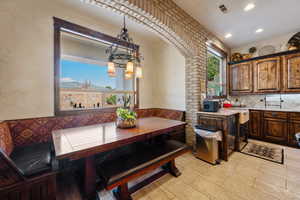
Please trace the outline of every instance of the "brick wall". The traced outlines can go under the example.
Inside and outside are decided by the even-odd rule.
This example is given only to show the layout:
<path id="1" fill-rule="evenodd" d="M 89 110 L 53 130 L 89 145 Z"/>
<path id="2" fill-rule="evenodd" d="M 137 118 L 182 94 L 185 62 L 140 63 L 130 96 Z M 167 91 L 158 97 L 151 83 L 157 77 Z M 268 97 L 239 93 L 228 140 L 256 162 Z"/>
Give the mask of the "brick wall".
<path id="1" fill-rule="evenodd" d="M 186 58 L 186 105 L 186 119 L 188 123 L 187 132 L 187 141 L 191 146 L 195 140 L 192 130 L 192 126 L 196 123 L 196 116 L 195 112 L 199 110 L 202 94 L 206 92 L 206 42 L 209 40 L 222 49 L 228 52 L 228 48 L 217 38 L 203 27 L 199 22 L 194 19 L 178 6 L 171 0 L 85 0 L 85 2 L 97 5 L 125 15 L 131 19 L 143 25 L 147 28 L 159 34 L 161 38 L 175 46 Z"/>

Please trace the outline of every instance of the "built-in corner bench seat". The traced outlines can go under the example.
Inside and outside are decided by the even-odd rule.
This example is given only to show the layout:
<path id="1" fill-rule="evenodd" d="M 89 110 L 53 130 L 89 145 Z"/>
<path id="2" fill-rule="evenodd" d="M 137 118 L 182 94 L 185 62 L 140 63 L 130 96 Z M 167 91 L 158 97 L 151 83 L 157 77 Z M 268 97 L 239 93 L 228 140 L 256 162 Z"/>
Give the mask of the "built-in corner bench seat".
<path id="1" fill-rule="evenodd" d="M 103 112 L 99 111 L 85 114 L 69 116 L 47 117 L 39 118 L 12 120 L 0 122 L 0 199 L 8 200 L 49 200 L 56 199 L 56 173 L 57 163 L 53 156 L 51 136 L 53 130 L 77 127 L 109 122 L 115 121 L 116 117 L 115 112 Z M 170 119 L 184 121 L 184 112 L 180 111 L 154 108 L 155 109 L 138 109 L 137 112 L 139 118 L 155 116 Z M 184 141 L 184 135 L 174 133 L 172 139 Z M 142 165 L 135 163 L 135 166 L 139 168 Z M 146 164 L 144 168 L 149 167 Z M 144 162 L 148 164 L 150 162 Z"/>
<path id="2" fill-rule="evenodd" d="M 103 179 L 106 189 L 110 190 L 118 186 L 119 186 L 115 192 L 115 196 L 119 199 L 123 200 L 127 200 L 131 199 L 130 194 L 136 191 L 134 188 L 130 189 L 128 187 L 128 182 L 133 180 L 162 166 L 164 166 L 166 171 L 177 177 L 180 173 L 175 166 L 174 162 L 175 158 L 188 151 L 188 146 L 178 141 L 172 140 L 167 140 L 159 142 L 152 141 L 138 142 L 122 148 L 120 148 L 115 151 L 107 156 L 103 155 L 99 155 L 98 168 L 98 172 L 99 176 Z"/>
<path id="3" fill-rule="evenodd" d="M 3 200 L 33 200 L 44 199 L 49 200 L 55 199 L 56 184 L 56 175 L 57 163 L 54 157 L 54 153 L 52 150 L 50 142 L 44 143 L 39 143 L 18 147 L 14 147 L 12 136 L 6 122 L 0 124 L 0 199 Z"/>

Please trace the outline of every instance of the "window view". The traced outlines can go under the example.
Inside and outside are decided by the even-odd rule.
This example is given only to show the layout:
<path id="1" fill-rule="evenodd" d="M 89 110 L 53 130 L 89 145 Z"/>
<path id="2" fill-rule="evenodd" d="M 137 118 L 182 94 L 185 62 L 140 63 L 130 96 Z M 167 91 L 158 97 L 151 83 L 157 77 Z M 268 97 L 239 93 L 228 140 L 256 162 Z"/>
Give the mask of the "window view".
<path id="1" fill-rule="evenodd" d="M 126 80 L 124 73 L 125 69 L 117 68 L 115 76 L 110 76 L 108 72 L 107 63 L 108 59 L 105 51 L 108 45 L 100 42 L 76 36 L 65 32 L 62 37 L 62 52 L 60 66 L 60 110 L 96 109 L 120 106 L 123 104 L 123 97 L 128 97 L 132 105 L 134 104 L 135 91 L 134 90 L 134 78 Z"/>
<path id="2" fill-rule="evenodd" d="M 216 51 L 210 48 L 208 48 L 207 57 L 207 96 L 210 97 L 220 97 L 226 95 L 226 79 L 225 58 L 220 54 Z"/>

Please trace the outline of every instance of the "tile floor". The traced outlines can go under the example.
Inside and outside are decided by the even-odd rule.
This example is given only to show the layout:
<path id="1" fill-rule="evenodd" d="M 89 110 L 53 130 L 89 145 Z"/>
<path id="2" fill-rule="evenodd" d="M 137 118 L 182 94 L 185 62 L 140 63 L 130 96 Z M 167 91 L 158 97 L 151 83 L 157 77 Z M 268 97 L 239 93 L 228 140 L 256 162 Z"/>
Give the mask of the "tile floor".
<path id="1" fill-rule="evenodd" d="M 283 147 L 285 151 L 285 161 L 284 165 L 279 164 L 236 152 L 231 156 L 229 162 L 222 162 L 220 165 L 214 166 L 195 158 L 192 153 L 188 153 L 176 159 L 176 164 L 183 174 L 180 177 L 176 178 L 168 174 L 162 177 L 156 181 L 140 190 L 132 195 L 134 200 L 296 200 L 300 199 L 300 149 L 295 149 L 287 147 Z M 104 199 L 114 199 L 109 193 L 102 193 L 101 197 L 106 196 Z"/>

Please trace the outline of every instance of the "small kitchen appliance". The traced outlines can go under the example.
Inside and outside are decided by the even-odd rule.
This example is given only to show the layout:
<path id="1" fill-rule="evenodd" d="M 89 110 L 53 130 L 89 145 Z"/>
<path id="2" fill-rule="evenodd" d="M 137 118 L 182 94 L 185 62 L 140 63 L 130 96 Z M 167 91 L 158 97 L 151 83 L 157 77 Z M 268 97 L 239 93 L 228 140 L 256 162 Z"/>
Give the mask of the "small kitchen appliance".
<path id="1" fill-rule="evenodd" d="M 204 100 L 203 103 L 203 111 L 206 112 L 218 112 L 219 108 L 219 101 L 215 100 Z"/>

